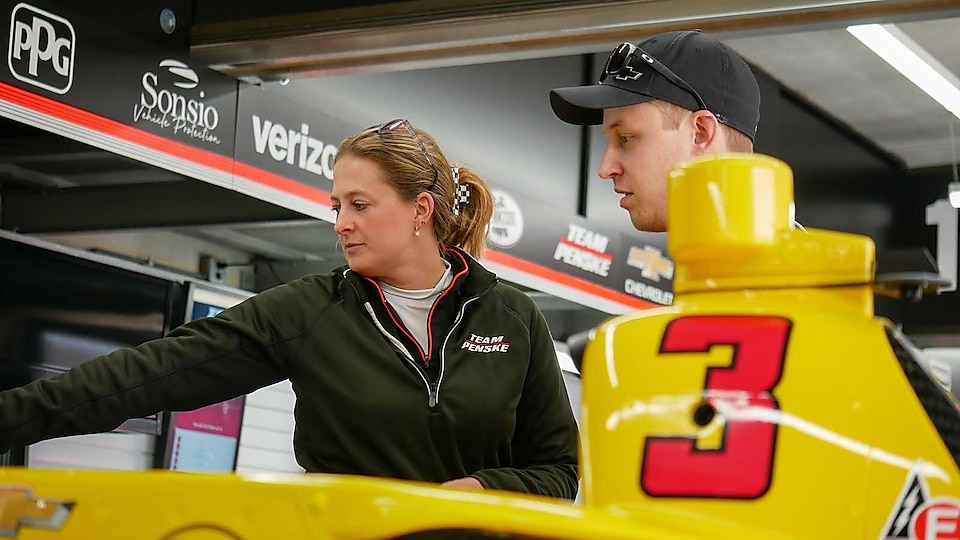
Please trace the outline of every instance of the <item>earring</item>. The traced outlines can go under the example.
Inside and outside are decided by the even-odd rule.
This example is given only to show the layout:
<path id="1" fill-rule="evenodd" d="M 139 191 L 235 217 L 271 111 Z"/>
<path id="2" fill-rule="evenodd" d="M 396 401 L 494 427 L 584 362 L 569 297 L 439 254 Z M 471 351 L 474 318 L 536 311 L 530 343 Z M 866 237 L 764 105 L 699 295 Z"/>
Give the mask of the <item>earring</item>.
<path id="1" fill-rule="evenodd" d="M 420 236 L 420 227 L 419 225 L 415 225 L 415 236 Z"/>

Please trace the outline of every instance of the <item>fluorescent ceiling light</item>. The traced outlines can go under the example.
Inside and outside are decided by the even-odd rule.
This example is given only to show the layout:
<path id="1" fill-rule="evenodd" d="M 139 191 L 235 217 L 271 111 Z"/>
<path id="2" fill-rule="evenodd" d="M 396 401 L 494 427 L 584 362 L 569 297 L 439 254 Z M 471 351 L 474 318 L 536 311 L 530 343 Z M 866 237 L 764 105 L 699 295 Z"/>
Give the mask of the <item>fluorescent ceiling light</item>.
<path id="1" fill-rule="evenodd" d="M 960 119 L 960 80 L 895 25 L 868 24 L 847 27 L 847 30 L 874 52 L 954 115 Z"/>

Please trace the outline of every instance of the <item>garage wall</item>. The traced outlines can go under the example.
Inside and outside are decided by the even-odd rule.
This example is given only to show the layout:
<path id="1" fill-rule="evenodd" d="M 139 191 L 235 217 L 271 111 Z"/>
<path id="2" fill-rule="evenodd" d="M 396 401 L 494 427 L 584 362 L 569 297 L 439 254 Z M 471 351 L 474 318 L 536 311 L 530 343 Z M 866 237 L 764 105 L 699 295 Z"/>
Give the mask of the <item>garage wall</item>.
<path id="1" fill-rule="evenodd" d="M 566 212 L 576 212 L 581 162 L 579 129 L 564 126 L 552 113 L 547 98 L 548 88 L 580 84 L 582 66 L 579 56 L 374 74 L 349 75 L 292 81 L 286 86 L 272 84 L 268 90 L 279 98 L 298 101 L 359 129 L 403 116 L 433 134 L 449 159 L 471 165 L 492 184 L 503 186 L 550 204 Z"/>

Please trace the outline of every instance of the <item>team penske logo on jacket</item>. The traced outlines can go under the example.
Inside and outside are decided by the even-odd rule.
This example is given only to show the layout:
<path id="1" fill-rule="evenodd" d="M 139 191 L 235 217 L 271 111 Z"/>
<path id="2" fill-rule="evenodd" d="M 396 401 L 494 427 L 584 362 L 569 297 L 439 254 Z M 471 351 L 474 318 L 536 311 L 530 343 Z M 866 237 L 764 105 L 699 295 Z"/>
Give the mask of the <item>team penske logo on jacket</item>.
<path id="1" fill-rule="evenodd" d="M 495 352 L 504 353 L 508 352 L 510 346 L 509 342 L 504 341 L 504 336 L 486 336 L 471 334 L 469 339 L 465 340 L 460 349 L 466 349 L 472 352 L 487 353 L 493 353 Z"/>

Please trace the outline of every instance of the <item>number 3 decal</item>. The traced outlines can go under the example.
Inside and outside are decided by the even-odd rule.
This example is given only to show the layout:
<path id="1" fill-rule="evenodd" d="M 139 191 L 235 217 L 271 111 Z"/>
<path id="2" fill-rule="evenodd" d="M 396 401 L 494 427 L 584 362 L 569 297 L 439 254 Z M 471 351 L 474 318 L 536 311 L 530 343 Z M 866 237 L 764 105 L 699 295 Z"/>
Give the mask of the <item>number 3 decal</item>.
<path id="1" fill-rule="evenodd" d="M 744 499 L 755 499 L 765 494 L 771 483 L 778 425 L 773 419 L 751 414 L 744 418 L 724 418 L 722 444 L 716 449 L 698 449 L 694 437 L 646 437 L 639 484 L 645 493 L 655 497 L 698 497 Z M 764 316 L 697 316 L 674 319 L 666 328 L 661 345 L 660 354 L 708 352 L 714 345 L 733 345 L 732 361 L 728 366 L 707 368 L 703 396 L 712 405 L 720 403 L 728 410 L 732 407 L 740 413 L 778 411 L 779 405 L 772 392 L 782 376 L 791 322 L 785 318 Z"/>

